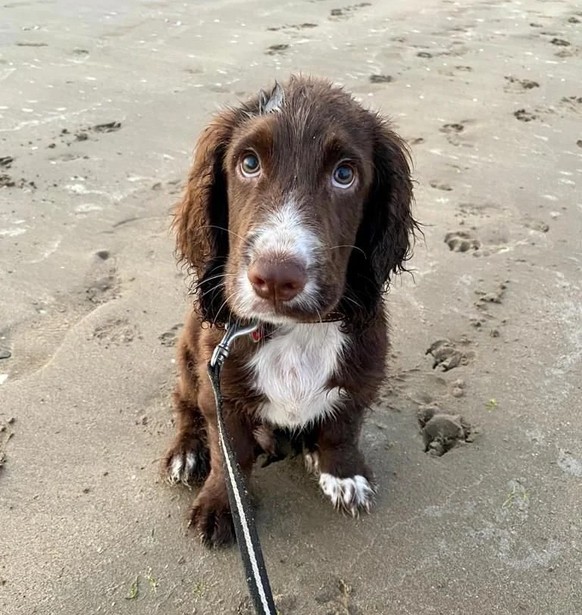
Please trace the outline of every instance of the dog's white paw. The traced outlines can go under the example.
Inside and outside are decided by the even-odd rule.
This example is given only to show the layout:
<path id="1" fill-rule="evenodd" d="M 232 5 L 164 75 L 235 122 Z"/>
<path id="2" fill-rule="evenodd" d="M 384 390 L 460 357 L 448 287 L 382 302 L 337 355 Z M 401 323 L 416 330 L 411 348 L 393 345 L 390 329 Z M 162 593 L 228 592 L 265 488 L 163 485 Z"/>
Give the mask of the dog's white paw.
<path id="1" fill-rule="evenodd" d="M 183 483 L 188 484 L 194 476 L 196 476 L 198 468 L 197 467 L 199 461 L 196 454 L 192 452 L 182 452 L 171 455 L 166 462 L 166 475 L 167 481 L 171 484 Z"/>
<path id="2" fill-rule="evenodd" d="M 334 507 L 350 514 L 355 517 L 362 511 L 369 512 L 374 502 L 375 490 L 366 478 L 361 475 L 341 479 L 328 473 L 321 473 L 319 480 L 319 484 L 324 494 L 329 497 Z"/>
<path id="3" fill-rule="evenodd" d="M 198 484 L 204 481 L 208 475 L 209 471 L 209 452 L 206 443 L 201 438 L 196 435 L 185 435 L 177 438 L 167 452 L 161 463 L 161 467 L 162 475 L 169 484 Z"/>

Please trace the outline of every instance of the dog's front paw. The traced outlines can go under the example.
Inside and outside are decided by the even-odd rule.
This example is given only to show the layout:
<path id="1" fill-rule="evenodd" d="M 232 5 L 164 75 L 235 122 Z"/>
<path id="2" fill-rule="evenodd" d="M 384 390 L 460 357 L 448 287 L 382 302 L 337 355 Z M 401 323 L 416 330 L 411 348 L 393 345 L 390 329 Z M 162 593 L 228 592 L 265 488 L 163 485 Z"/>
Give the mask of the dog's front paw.
<path id="1" fill-rule="evenodd" d="M 162 472 L 166 479 L 171 484 L 181 483 L 186 484 L 200 483 L 204 481 L 208 475 L 209 471 L 209 454 L 206 445 L 200 441 L 177 441 L 167 452 L 162 463 Z"/>
<path id="2" fill-rule="evenodd" d="M 234 527 L 231 512 L 227 501 L 220 498 L 213 498 L 203 490 L 195 501 L 191 513 L 191 519 L 190 524 L 198 534 L 200 539 L 205 546 L 210 547 L 214 547 L 225 546 L 233 543 L 235 539 Z"/>
<path id="3" fill-rule="evenodd" d="M 319 484 L 323 492 L 331 501 L 334 507 L 350 514 L 355 517 L 362 511 L 369 512 L 374 502 L 375 493 L 375 489 L 365 477 L 361 475 L 357 475 L 347 478 L 340 478 L 331 474 L 325 473 L 321 473 L 319 480 Z"/>

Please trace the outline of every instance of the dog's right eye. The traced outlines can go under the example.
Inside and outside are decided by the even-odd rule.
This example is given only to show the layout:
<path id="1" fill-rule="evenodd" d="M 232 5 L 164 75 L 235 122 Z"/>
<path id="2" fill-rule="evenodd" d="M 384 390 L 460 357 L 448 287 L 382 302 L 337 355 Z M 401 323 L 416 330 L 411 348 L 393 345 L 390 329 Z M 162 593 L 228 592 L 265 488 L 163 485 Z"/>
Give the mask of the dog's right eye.
<path id="1" fill-rule="evenodd" d="M 354 184 L 356 177 L 356 173 L 353 166 L 349 162 L 343 161 L 338 164 L 335 168 L 332 175 L 332 185 L 337 188 L 345 189 L 349 188 Z"/>
<path id="2" fill-rule="evenodd" d="M 259 159 L 257 155 L 253 153 L 248 153 L 244 155 L 241 161 L 240 166 L 242 174 L 246 177 L 253 177 L 257 175 L 260 171 L 260 163 Z"/>

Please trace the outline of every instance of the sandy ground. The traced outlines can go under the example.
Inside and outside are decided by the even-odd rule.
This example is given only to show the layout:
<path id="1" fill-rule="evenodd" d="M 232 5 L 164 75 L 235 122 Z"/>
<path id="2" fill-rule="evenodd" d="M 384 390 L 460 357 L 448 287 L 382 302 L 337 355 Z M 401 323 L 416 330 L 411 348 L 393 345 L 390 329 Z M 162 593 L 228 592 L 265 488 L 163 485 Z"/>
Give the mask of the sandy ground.
<path id="1" fill-rule="evenodd" d="M 0 612 L 5 615 L 249 613 L 237 551 L 206 552 L 186 529 L 186 513 L 193 494 L 161 483 L 156 467 L 172 432 L 169 395 L 174 381 L 174 342 L 187 301 L 185 282 L 173 259 L 168 216 L 185 174 L 196 135 L 214 110 L 298 69 L 341 81 L 366 103 L 391 115 L 414 151 L 418 218 L 426 225 L 413 262 L 415 273 L 394 285 L 389 298 L 394 325 L 392 369 L 384 397 L 367 424 L 363 443 L 381 484 L 377 510 L 356 522 L 335 514 L 295 459 L 257 471 L 254 480 L 260 532 L 281 614 L 582 614 L 582 428 L 580 423 L 582 370 L 582 174 L 582 8 L 568 1 L 373 1 L 344 6 L 336 0 L 308 1 L 227 0 L 172 3 L 148 1 L 3 1 L 0 7 L 0 328 L 0 513 Z M 456 446 L 441 458 L 425 453 L 415 413 L 427 402 L 464 417 L 479 431 L 473 442 Z M 445 338 L 445 351 L 435 369 L 427 348 Z"/>

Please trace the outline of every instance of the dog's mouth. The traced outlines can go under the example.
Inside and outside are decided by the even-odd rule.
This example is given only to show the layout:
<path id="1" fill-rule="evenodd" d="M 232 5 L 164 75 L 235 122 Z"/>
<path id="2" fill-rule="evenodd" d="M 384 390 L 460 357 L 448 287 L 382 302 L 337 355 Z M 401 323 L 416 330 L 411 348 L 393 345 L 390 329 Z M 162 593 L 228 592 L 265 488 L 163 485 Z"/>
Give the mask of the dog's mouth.
<path id="1" fill-rule="evenodd" d="M 231 294 L 231 310 L 237 316 L 243 319 L 253 319 L 263 322 L 276 325 L 283 325 L 303 323 L 316 323 L 338 319 L 336 308 L 338 302 L 336 298 L 324 297 L 317 290 L 315 282 L 308 282 L 304 291 L 288 301 L 271 298 L 267 299 L 259 297 L 247 284 L 240 284 L 239 288 Z"/>
<path id="2" fill-rule="evenodd" d="M 316 308 L 308 309 L 297 306 L 290 306 L 285 304 L 285 302 L 270 302 L 258 299 L 250 309 L 240 310 L 235 307 L 233 311 L 242 318 L 249 319 L 254 319 L 272 324 L 295 324 L 303 322 L 319 322 L 325 320 L 328 315 L 329 310 L 321 308 Z"/>

